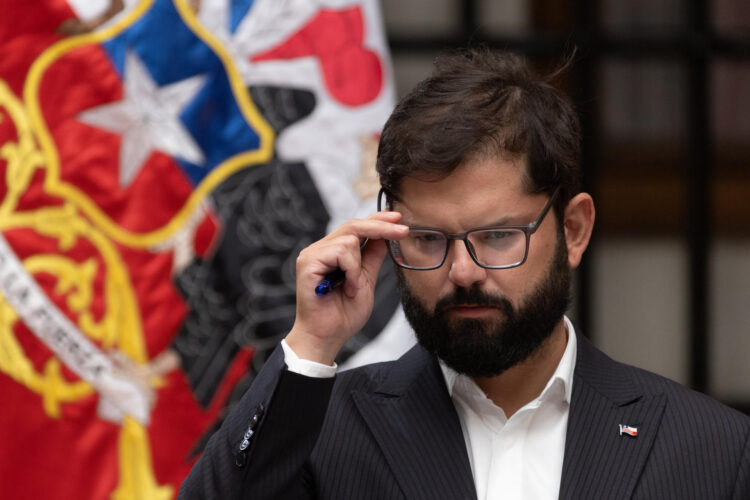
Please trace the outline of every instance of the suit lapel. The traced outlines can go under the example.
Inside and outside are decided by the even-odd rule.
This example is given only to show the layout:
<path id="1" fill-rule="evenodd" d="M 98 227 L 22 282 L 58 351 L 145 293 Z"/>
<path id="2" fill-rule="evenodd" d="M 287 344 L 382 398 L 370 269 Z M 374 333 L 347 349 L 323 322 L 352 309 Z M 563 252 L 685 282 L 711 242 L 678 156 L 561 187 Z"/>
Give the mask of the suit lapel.
<path id="1" fill-rule="evenodd" d="M 560 499 L 606 498 L 611 499 L 625 499 L 630 498 L 637 483 L 657 433 L 666 401 L 663 395 L 644 395 L 626 372 L 625 366 L 615 362 L 596 349 L 583 337 L 579 336 L 577 358 L 570 409 L 560 492 Z M 637 428 L 637 437 L 619 433 L 620 423 Z"/>
<path id="2" fill-rule="evenodd" d="M 445 387 L 444 378 L 436 360 L 417 345 L 397 363 L 380 386 L 375 392 L 354 392 L 352 396 L 358 409 L 378 442 L 406 498 L 422 499 L 427 498 L 476 499 L 476 493 L 464 439 L 459 420 L 452 402 Z"/>

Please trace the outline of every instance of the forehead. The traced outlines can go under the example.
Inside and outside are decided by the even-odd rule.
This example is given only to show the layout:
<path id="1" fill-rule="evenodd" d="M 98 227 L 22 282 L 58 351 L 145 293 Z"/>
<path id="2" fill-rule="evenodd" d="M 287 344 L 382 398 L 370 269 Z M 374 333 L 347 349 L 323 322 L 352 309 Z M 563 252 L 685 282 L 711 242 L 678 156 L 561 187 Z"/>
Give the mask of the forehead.
<path id="1" fill-rule="evenodd" d="M 402 180 L 400 192 L 402 202 L 397 203 L 394 208 L 404 214 L 404 222 L 413 225 L 430 225 L 450 230 L 462 230 L 479 225 L 498 223 L 499 218 L 508 218 L 510 222 L 530 222 L 509 219 L 527 219 L 529 210 L 533 213 L 536 208 L 534 195 L 528 194 L 525 182 L 525 159 L 519 158 L 486 157 L 474 160 L 461 165 L 450 175 L 438 181 L 431 182 L 409 178 Z"/>

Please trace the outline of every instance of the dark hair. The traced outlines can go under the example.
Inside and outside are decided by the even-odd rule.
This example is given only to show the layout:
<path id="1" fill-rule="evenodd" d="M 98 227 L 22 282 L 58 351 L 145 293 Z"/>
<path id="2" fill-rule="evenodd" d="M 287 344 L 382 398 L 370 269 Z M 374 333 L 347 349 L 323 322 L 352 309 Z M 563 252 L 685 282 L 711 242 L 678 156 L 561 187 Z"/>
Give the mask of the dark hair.
<path id="1" fill-rule="evenodd" d="M 383 129 L 378 149 L 377 168 L 381 184 L 389 198 L 398 200 L 401 180 L 405 177 L 436 181 L 447 176 L 462 163 L 484 155 L 509 155 L 513 157 L 525 157 L 527 161 L 526 186 L 529 192 L 551 192 L 559 185 L 562 191 L 554 207 L 561 225 L 565 208 L 571 198 L 580 191 L 580 128 L 577 116 L 568 98 L 549 83 L 560 71 L 547 78 L 540 78 L 531 70 L 526 60 L 518 55 L 484 49 L 466 49 L 437 58 L 433 75 L 421 82 L 399 102 Z"/>

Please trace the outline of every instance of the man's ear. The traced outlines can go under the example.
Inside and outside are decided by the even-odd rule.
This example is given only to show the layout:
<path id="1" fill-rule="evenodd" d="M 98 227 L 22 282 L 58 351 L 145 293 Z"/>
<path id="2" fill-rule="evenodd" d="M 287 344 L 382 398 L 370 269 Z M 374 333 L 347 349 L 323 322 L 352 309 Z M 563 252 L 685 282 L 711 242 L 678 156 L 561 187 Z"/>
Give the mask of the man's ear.
<path id="1" fill-rule="evenodd" d="M 570 200 L 565 210 L 564 223 L 564 227 L 568 256 L 568 262 L 571 269 L 578 267 L 581 261 L 584 252 L 588 246 L 594 225 L 595 215 L 595 210 L 592 197 L 586 193 L 579 193 Z"/>

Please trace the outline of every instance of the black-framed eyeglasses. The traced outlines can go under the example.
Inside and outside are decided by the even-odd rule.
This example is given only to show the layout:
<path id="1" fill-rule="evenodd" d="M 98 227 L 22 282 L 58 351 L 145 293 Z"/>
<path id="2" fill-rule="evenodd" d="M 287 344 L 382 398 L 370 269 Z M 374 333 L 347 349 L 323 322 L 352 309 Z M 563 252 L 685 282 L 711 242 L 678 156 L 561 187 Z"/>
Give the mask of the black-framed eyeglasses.
<path id="1" fill-rule="evenodd" d="M 401 240 L 385 240 L 393 261 L 402 268 L 414 270 L 430 270 L 440 268 L 447 258 L 451 240 L 460 240 L 464 242 L 471 257 L 478 266 L 488 269 L 507 269 L 522 265 L 527 260 L 530 239 L 531 235 L 535 233 L 552 206 L 560 190 L 558 186 L 535 221 L 527 225 L 495 226 L 478 227 L 462 233 L 448 233 L 438 228 L 426 227 L 410 227 L 409 234 Z M 391 208 L 385 195 L 384 190 L 381 189 L 378 195 L 378 212 L 383 207 Z"/>

